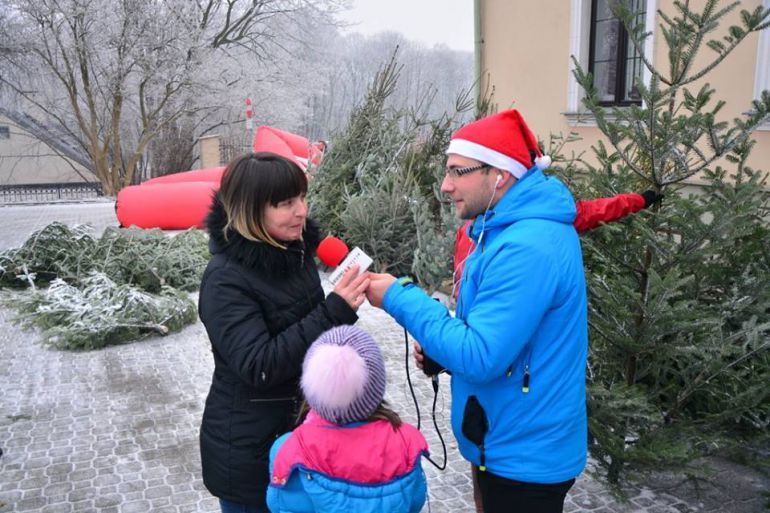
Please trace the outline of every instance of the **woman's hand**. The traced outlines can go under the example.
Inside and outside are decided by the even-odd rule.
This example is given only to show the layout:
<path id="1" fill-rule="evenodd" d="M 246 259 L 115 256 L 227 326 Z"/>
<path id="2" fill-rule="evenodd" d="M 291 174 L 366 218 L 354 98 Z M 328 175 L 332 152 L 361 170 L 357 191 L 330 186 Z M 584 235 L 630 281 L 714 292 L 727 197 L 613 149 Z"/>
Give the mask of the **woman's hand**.
<path id="1" fill-rule="evenodd" d="M 368 287 L 370 282 L 369 273 L 361 273 L 359 276 L 359 265 L 353 265 L 344 272 L 342 277 L 336 286 L 333 291 L 338 295 L 343 298 L 354 311 L 356 312 L 366 298 L 365 292 Z"/>

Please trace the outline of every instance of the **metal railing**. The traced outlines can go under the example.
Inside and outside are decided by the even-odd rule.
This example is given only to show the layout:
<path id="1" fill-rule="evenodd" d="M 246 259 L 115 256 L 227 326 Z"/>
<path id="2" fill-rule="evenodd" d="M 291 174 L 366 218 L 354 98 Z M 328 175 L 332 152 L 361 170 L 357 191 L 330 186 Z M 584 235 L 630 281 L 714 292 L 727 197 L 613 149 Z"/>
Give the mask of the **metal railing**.
<path id="1" fill-rule="evenodd" d="M 76 200 L 94 198 L 102 196 L 102 187 L 100 183 L 96 182 L 80 182 L 76 183 L 55 183 L 0 185 L 0 204 L 20 203 L 29 202 L 43 202 L 65 200 Z"/>
<path id="2" fill-rule="evenodd" d="M 237 136 L 233 136 L 225 138 L 221 138 L 219 146 L 220 154 L 220 164 L 225 165 L 235 158 L 252 151 L 251 137 L 249 133 L 248 135 Z"/>

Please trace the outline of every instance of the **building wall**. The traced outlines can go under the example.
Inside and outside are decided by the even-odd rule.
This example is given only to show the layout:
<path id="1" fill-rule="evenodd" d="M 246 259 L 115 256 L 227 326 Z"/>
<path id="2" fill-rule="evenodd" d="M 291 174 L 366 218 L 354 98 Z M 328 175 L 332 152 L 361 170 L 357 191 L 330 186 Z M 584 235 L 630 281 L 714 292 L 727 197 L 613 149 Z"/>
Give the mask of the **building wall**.
<path id="1" fill-rule="evenodd" d="M 90 181 L 95 181 L 95 176 L 82 166 L 56 154 L 54 150 L 24 130 L 8 118 L 0 114 L 0 127 L 8 127 L 9 138 L 3 138 L 4 130 L 0 129 L 0 185 L 51 183 L 66 183 Z"/>
<path id="2" fill-rule="evenodd" d="M 550 133 L 577 133 L 584 140 L 569 146 L 577 152 L 588 149 L 602 137 L 595 127 L 575 126 L 574 118 L 565 114 L 577 110 L 569 103 L 570 79 L 570 51 L 575 48 L 572 37 L 585 38 L 585 55 L 587 59 L 589 21 L 578 17 L 583 13 L 573 12 L 574 7 L 581 4 L 590 12 L 590 0 L 540 0 L 536 2 L 516 2 L 508 0 L 478 0 L 480 9 L 482 48 L 481 52 L 482 90 L 488 84 L 494 87 L 494 98 L 499 110 L 510 108 L 519 109 L 532 129 L 540 139 L 547 141 Z M 726 101 L 721 117 L 731 119 L 749 110 L 755 94 L 755 77 L 759 70 L 766 88 L 770 88 L 770 63 L 764 64 L 765 60 L 770 61 L 770 35 L 751 34 L 726 60 L 712 72 L 689 87 L 696 92 L 706 81 L 717 89 L 716 98 Z M 753 167 L 770 172 L 770 123 L 766 123 L 762 130 L 755 132 L 756 145 L 749 163 Z M 667 73 L 667 48 L 656 22 L 652 49 L 656 66 L 664 65 Z M 673 0 L 651 0 L 653 14 L 658 9 L 673 14 Z M 731 13 L 717 32 L 721 38 L 730 24 L 739 24 L 739 11 Z M 738 8 L 750 11 L 762 4 L 763 0 L 744 0 Z M 766 58 L 757 63 L 759 45 L 764 44 Z M 703 60 L 715 54 L 706 47 L 702 52 Z M 690 5 L 700 9 L 705 0 L 693 0 Z M 576 26 L 582 26 L 583 35 L 573 35 Z M 770 1 L 764 0 L 764 6 L 770 8 Z"/>
<path id="3" fill-rule="evenodd" d="M 198 139 L 200 158 L 201 168 L 203 169 L 220 166 L 221 165 L 220 142 L 221 137 L 218 135 L 210 135 L 202 137 Z"/>

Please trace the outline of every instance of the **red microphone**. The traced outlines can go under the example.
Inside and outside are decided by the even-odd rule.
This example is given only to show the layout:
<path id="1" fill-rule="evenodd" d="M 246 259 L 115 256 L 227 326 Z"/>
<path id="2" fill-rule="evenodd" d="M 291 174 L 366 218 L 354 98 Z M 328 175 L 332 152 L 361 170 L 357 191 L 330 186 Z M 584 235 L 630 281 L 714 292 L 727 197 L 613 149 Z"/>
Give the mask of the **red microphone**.
<path id="1" fill-rule="evenodd" d="M 348 246 L 341 239 L 331 236 L 327 236 L 320 243 L 317 249 L 317 254 L 320 260 L 328 267 L 337 267 L 349 252 Z"/>
<path id="2" fill-rule="evenodd" d="M 329 267 L 337 267 L 329 276 L 328 280 L 334 287 L 347 269 L 354 265 L 358 265 L 361 272 L 365 272 L 374 261 L 359 248 L 355 247 L 349 252 L 346 244 L 341 240 L 332 236 L 328 236 L 321 241 L 317 249 L 317 255 L 322 262 Z"/>

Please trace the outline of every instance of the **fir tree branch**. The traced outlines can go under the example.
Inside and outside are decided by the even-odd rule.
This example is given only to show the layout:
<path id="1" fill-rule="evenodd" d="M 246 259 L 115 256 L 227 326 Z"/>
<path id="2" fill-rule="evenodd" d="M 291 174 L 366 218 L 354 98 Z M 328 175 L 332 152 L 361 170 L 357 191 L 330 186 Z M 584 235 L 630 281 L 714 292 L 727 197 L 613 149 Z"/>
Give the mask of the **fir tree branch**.
<path id="1" fill-rule="evenodd" d="M 672 407 L 666 414 L 667 418 L 673 418 L 678 414 L 689 399 L 698 389 L 703 384 L 708 385 L 711 380 L 749 358 L 770 347 L 770 341 L 767 341 L 760 346 L 742 355 L 738 358 L 726 364 L 711 374 L 706 377 L 708 373 L 708 368 L 704 368 L 677 396 L 676 401 Z M 746 334 L 742 332 L 725 339 L 724 343 L 734 342 Z M 770 327 L 770 323 L 766 323 L 757 327 L 757 331 L 767 331 Z"/>

